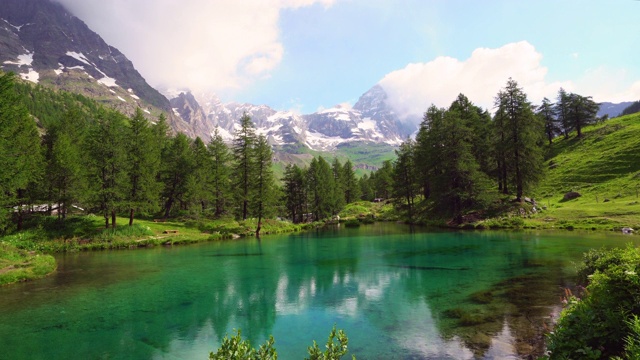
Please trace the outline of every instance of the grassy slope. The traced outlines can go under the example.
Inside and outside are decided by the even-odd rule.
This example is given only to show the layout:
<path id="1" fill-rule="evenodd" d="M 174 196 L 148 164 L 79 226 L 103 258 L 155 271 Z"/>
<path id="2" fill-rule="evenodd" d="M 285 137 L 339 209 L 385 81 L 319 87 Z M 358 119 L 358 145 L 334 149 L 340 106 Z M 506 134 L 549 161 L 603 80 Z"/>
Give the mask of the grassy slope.
<path id="1" fill-rule="evenodd" d="M 18 249 L 10 245 L 0 243 L 0 286 L 21 281 L 31 280 L 43 277 L 52 272 L 56 269 L 56 262 L 52 255 L 42 255 Z"/>
<path id="2" fill-rule="evenodd" d="M 640 113 L 610 120 L 602 124 L 591 126 L 585 129 L 581 139 L 575 138 L 575 132 L 567 141 L 562 137 L 556 138 L 549 151 L 546 176 L 534 192 L 535 198 L 540 206 L 548 207 L 547 211 L 534 216 L 533 221 L 537 226 L 552 227 L 565 227 L 570 224 L 576 228 L 594 229 L 610 229 L 628 226 L 640 230 L 640 200 L 638 192 L 640 188 Z M 563 201 L 564 194 L 570 191 L 578 191 L 583 196 L 569 201 Z"/>

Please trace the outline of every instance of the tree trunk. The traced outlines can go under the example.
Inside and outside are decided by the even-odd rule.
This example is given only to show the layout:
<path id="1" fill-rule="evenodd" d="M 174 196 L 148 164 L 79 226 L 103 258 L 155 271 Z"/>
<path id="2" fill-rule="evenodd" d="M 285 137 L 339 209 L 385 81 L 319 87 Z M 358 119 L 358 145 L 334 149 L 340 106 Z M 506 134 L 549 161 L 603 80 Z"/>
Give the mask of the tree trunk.
<path id="1" fill-rule="evenodd" d="M 130 209 L 129 220 L 129 226 L 132 226 L 133 225 L 134 217 L 134 209 L 132 208 Z"/>
<path id="2" fill-rule="evenodd" d="M 166 219 L 169 217 L 171 209 L 172 206 L 174 201 L 172 197 L 169 197 L 165 205 L 165 211 L 164 218 Z"/>
<path id="3" fill-rule="evenodd" d="M 116 212 L 114 208 L 111 212 L 112 222 L 112 228 L 116 229 Z"/>
<path id="4" fill-rule="evenodd" d="M 109 219 L 108 212 L 105 211 L 104 215 L 105 223 L 105 228 L 108 229 L 109 227 Z"/>

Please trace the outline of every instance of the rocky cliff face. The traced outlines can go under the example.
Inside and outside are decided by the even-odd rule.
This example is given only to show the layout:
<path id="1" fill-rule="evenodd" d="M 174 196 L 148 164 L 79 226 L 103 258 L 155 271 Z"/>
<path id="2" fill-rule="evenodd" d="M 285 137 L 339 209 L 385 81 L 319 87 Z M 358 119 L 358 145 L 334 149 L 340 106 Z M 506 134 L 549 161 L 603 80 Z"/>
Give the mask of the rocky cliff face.
<path id="1" fill-rule="evenodd" d="M 169 125 L 176 131 L 180 131 L 192 136 L 197 133 L 178 116 L 173 115 L 169 101 L 155 89 L 150 86 L 135 68 L 131 61 L 117 49 L 109 45 L 97 34 L 87 27 L 85 23 L 71 14 L 59 4 L 46 0 L 3 0 L 0 9 L 0 66 L 3 71 L 13 71 L 25 80 L 85 95 L 96 99 L 127 114 L 133 114 L 137 107 L 142 108 L 152 120 L 163 112 L 167 114 Z"/>

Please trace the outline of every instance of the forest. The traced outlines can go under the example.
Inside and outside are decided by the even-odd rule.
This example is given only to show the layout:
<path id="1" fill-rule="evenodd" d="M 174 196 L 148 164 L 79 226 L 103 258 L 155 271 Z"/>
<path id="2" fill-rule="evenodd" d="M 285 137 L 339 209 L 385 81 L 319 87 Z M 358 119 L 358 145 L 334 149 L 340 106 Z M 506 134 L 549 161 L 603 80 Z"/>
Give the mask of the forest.
<path id="1" fill-rule="evenodd" d="M 282 179 L 277 179 L 272 171 L 273 154 L 265 136 L 257 135 L 250 117 L 245 113 L 230 145 L 216 131 L 207 145 L 200 138 L 190 139 L 182 134 L 172 134 L 163 115 L 156 121 L 149 121 L 141 108 L 131 118 L 85 97 L 18 82 L 13 74 L 4 74 L 0 79 L 0 154 L 1 201 L 0 228 L 5 234 L 21 229 L 25 217 L 34 212 L 53 213 L 62 221 L 72 212 L 94 213 L 104 217 L 104 227 L 116 227 L 117 215 L 127 216 L 132 226 L 136 215 L 167 218 L 185 214 L 194 214 L 216 218 L 232 216 L 236 219 L 258 218 L 257 234 L 263 218 L 283 217 L 297 223 L 334 218 L 347 204 L 357 201 L 391 201 L 405 220 L 412 223 L 422 223 L 426 218 L 448 219 L 457 224 L 462 223 L 466 215 L 492 216 L 504 209 L 506 198 L 521 202 L 543 175 L 544 148 L 557 136 L 568 137 L 573 130 L 578 138 L 586 125 L 603 120 L 596 117 L 598 106 L 591 98 L 559 90 L 555 104 L 545 98 L 540 106 L 534 106 L 515 80 L 509 79 L 505 87 L 496 95 L 493 113 L 477 106 L 461 93 L 447 109 L 432 106 L 427 109 L 415 139 L 408 138 L 396 151 L 397 158 L 369 174 L 357 179 L 352 162 L 315 156 L 308 166 L 287 165 Z"/>

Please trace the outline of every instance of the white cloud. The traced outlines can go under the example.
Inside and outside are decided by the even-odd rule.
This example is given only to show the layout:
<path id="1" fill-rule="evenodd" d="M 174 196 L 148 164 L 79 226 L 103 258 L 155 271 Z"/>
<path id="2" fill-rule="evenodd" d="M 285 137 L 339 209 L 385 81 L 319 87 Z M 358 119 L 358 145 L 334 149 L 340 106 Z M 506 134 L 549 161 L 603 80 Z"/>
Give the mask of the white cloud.
<path id="1" fill-rule="evenodd" d="M 542 55 L 527 41 L 508 44 L 497 49 L 479 48 L 473 51 L 470 58 L 462 61 L 451 57 L 439 57 L 427 63 L 414 63 L 388 74 L 380 81 L 380 85 L 387 91 L 389 104 L 403 117 L 422 115 L 431 104 L 441 107 L 448 107 L 459 93 L 463 93 L 474 103 L 486 109 L 492 109 L 495 97 L 499 90 L 505 86 L 508 78 L 512 77 L 527 94 L 530 101 L 537 103 L 545 97 L 553 97 L 561 86 L 572 92 L 574 85 L 570 82 L 556 82 L 548 83 L 546 79 L 547 68 L 541 65 Z"/>
<path id="2" fill-rule="evenodd" d="M 580 90 L 576 91 L 582 95 L 593 96 L 593 99 L 598 102 L 614 102 L 635 101 L 640 100 L 640 81 L 632 82 L 633 77 L 627 69 L 614 69 L 606 66 L 602 66 L 597 68 L 588 70 L 580 79 L 576 81 L 576 87 Z"/>
<path id="3" fill-rule="evenodd" d="M 298 8 L 318 4 L 326 8 L 332 5 L 336 0 L 214 0 L 210 1 L 192 0 L 109 0 L 56 0 L 64 5 L 104 38 L 106 42 L 118 48 L 129 58 L 152 86 L 182 88 L 189 88 L 195 91 L 218 91 L 239 88 L 257 79 L 267 78 L 270 72 L 278 66 L 283 58 L 284 50 L 280 40 L 279 23 L 280 10 L 288 8 Z"/>

